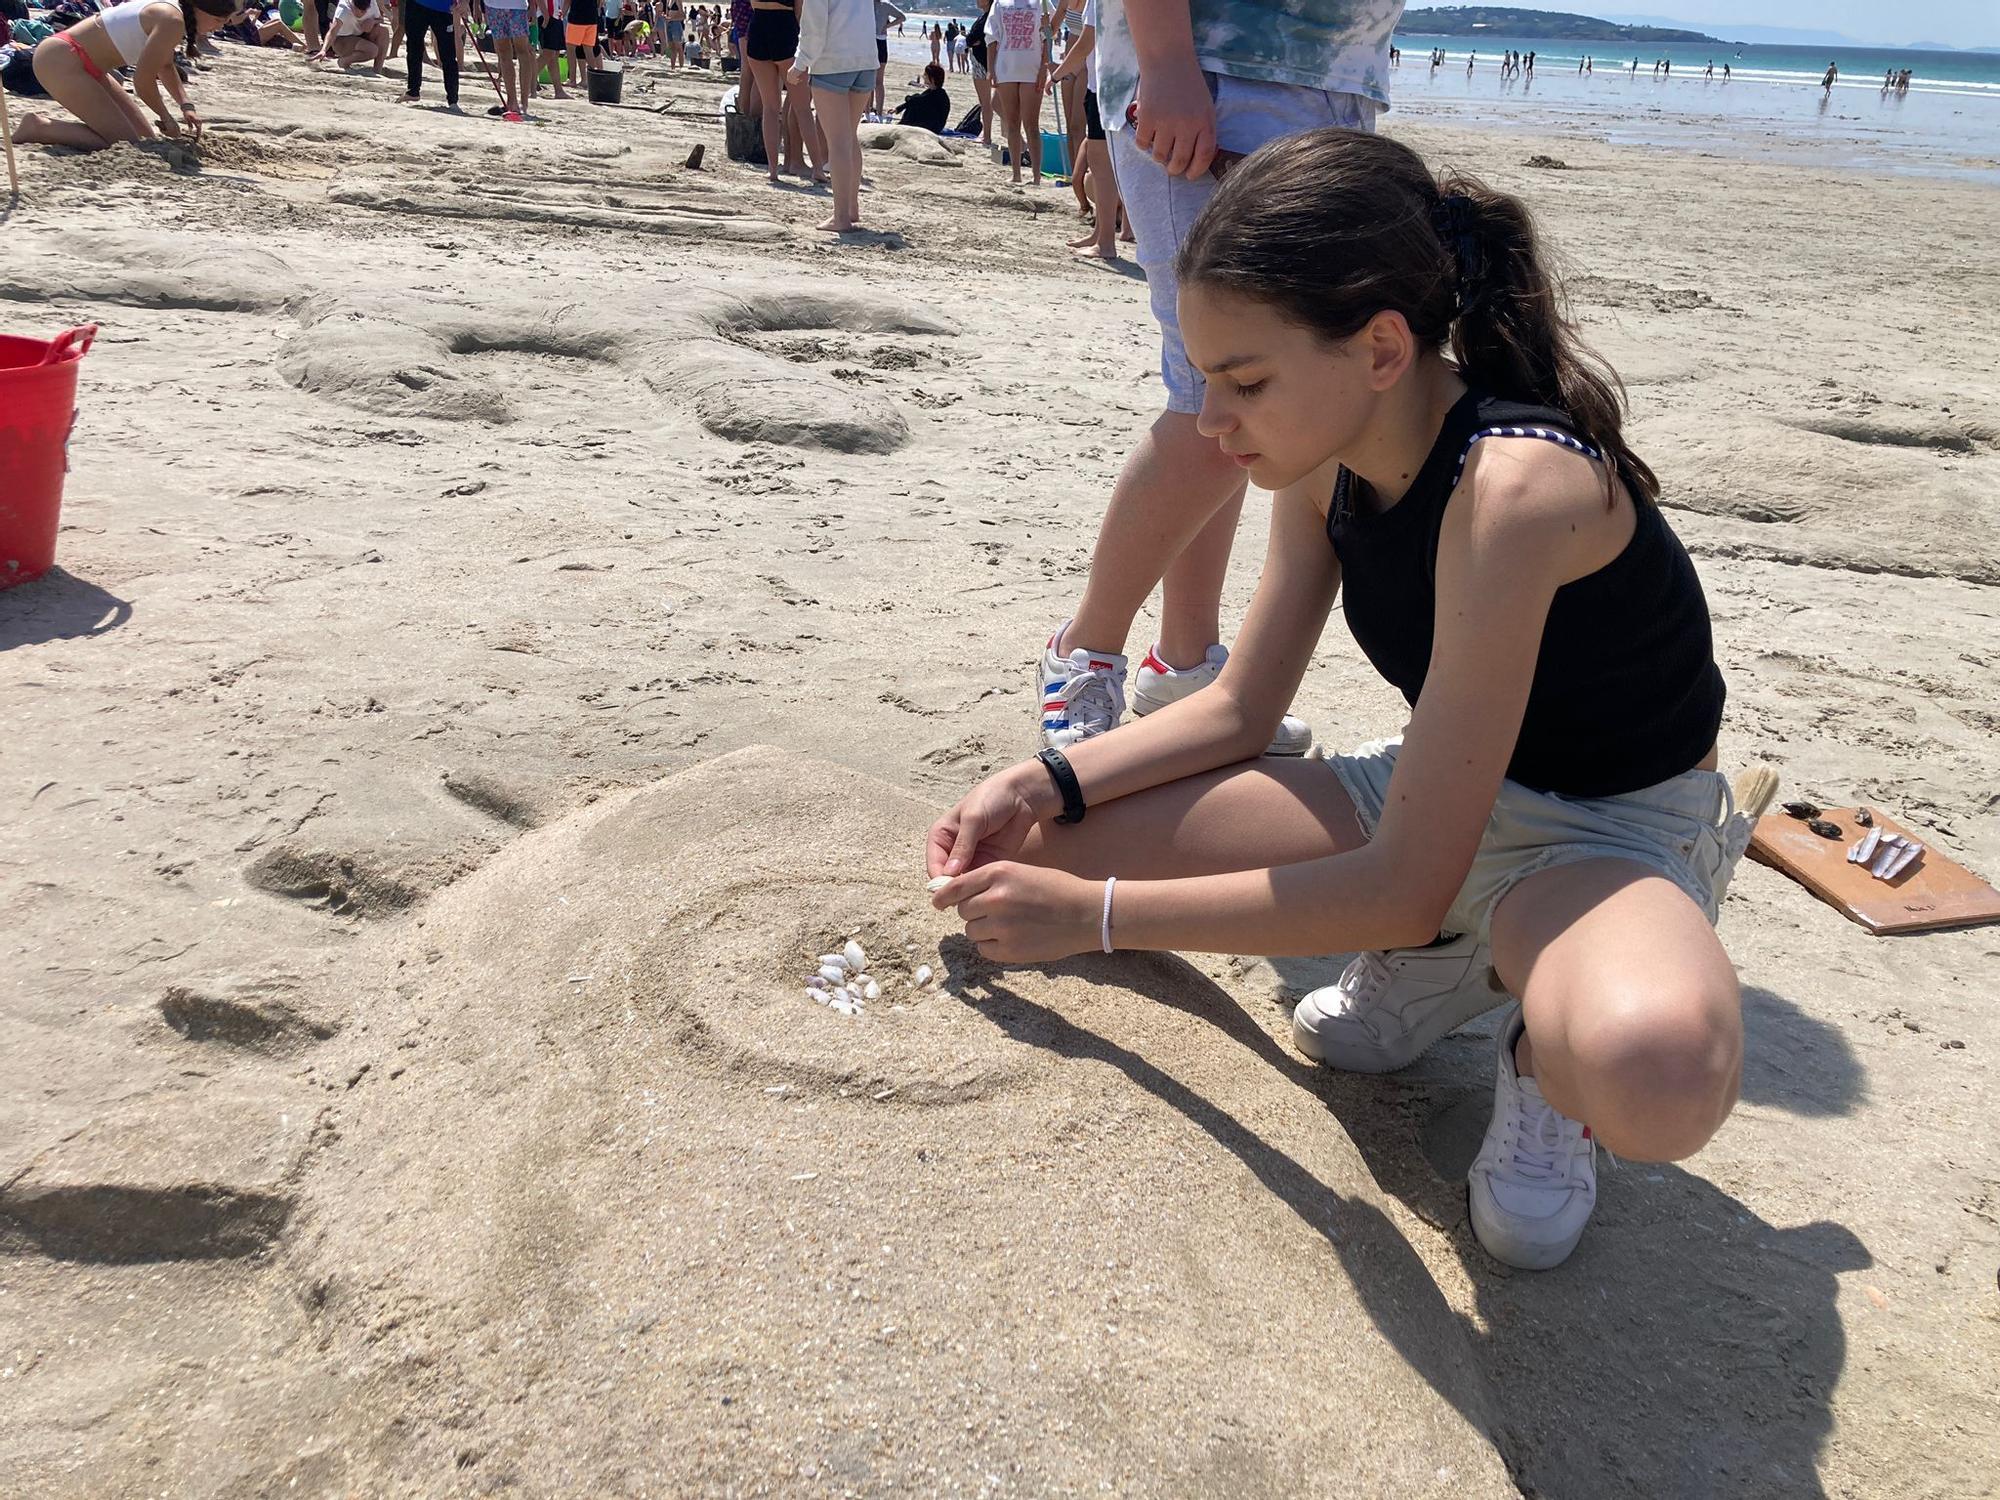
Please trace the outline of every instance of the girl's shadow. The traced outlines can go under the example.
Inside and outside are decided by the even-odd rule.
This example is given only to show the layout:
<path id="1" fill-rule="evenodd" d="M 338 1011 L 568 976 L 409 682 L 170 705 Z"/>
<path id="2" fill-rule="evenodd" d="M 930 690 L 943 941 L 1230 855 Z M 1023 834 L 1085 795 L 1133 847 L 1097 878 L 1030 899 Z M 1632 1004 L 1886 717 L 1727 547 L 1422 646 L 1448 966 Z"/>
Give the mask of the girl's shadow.
<path id="1" fill-rule="evenodd" d="M 1835 1309 L 1837 1274 L 1873 1264 L 1867 1250 L 1847 1228 L 1828 1221 L 1780 1230 L 1704 1179 L 1673 1166 L 1601 1165 L 1599 1208 L 1581 1247 L 1561 1269 L 1543 1274 L 1513 1272 L 1487 1257 L 1470 1235 L 1463 1180 L 1490 1111 L 1491 1038 L 1448 1044 L 1416 1073 L 1382 1077 L 1335 1074 L 1295 1054 L 1221 989 L 1174 955 L 1084 956 L 1047 969 L 1128 990 L 1214 1026 L 1219 1040 L 1322 1100 L 1379 1185 L 1445 1234 L 1479 1300 L 1477 1323 L 1454 1313 L 1418 1254 L 1374 1205 L 1339 1192 L 1189 1086 L 1128 1048 L 1020 995 L 961 935 L 943 945 L 949 990 L 980 995 L 979 1009 L 1018 1041 L 1108 1064 L 1205 1131 L 1333 1246 L 1376 1326 L 1436 1391 L 1487 1433 L 1529 1493 L 1569 1496 L 1744 1493 L 1822 1497 L 1817 1459 L 1831 1425 L 1830 1396 L 1845 1363 L 1845 1337 Z M 1476 1368 L 1456 1357 L 1470 1346 Z M 1749 1007 L 1755 1036 L 1761 1004 Z"/>

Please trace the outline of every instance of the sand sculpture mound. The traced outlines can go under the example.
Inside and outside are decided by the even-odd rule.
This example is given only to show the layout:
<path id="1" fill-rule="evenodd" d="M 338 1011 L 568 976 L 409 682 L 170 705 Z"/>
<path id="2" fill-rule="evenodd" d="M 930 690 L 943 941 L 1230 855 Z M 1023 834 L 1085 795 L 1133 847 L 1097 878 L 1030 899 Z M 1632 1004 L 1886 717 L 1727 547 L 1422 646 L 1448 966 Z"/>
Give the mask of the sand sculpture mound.
<path id="1" fill-rule="evenodd" d="M 384 1054 L 349 1095 L 335 1144 L 318 1159 L 285 1254 L 310 1310 L 300 1355 L 341 1372 L 342 1433 L 296 1435 L 326 1482 L 365 1491 L 416 1474 L 453 1473 L 469 1492 L 630 1493 L 1009 1493 L 1514 1495 L 1486 1432 L 1486 1397 L 1459 1322 L 1393 1223 L 1358 1156 L 1265 1030 L 1179 959 L 1131 954 L 1016 972 L 989 966 L 928 903 L 917 858 L 929 808 L 867 777 L 756 748 L 710 762 L 531 833 L 425 905 L 358 1026 Z M 869 950 L 884 996 L 861 1017 L 840 1016 L 801 993 L 814 956 L 853 934 Z M 921 990 L 909 976 L 923 961 L 941 977 Z"/>

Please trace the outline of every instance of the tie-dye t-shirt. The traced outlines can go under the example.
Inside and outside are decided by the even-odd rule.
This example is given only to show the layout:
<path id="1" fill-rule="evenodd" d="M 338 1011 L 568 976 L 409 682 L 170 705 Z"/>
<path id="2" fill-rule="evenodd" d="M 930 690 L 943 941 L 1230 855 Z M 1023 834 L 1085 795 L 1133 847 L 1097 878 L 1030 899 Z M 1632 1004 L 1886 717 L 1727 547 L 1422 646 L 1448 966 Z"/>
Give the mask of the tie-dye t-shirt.
<path id="1" fill-rule="evenodd" d="M 1196 61 L 1205 70 L 1229 76 L 1359 95 L 1388 107 L 1388 53 L 1391 36 L 1403 10 L 1403 0 L 1189 0 Z M 1126 0 L 1102 0 L 1098 37 L 1100 113 L 1108 129 L 1124 128 L 1126 111 L 1138 90 L 1138 64 L 1126 17 Z"/>

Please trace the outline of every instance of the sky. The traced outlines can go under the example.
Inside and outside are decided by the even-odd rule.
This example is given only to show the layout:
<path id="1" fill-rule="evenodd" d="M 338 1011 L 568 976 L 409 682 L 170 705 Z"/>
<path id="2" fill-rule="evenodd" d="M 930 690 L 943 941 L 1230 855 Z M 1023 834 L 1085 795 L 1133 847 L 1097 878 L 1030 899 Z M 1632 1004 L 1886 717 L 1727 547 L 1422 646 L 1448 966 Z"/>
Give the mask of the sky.
<path id="1" fill-rule="evenodd" d="M 1505 0 L 1521 8 L 1609 16 L 1646 14 L 1675 18 L 1691 28 L 1726 36 L 1731 24 L 1790 27 L 1839 32 L 1865 43 L 1905 44 L 1932 40 L 1956 46 L 1989 46 L 2000 42 L 2000 4 L 1993 0 L 1903 0 L 1892 6 L 1873 0 L 1756 0 L 1747 5 L 1740 0 L 1555 0 Z M 1451 0 L 1411 0 L 1411 8 Z"/>

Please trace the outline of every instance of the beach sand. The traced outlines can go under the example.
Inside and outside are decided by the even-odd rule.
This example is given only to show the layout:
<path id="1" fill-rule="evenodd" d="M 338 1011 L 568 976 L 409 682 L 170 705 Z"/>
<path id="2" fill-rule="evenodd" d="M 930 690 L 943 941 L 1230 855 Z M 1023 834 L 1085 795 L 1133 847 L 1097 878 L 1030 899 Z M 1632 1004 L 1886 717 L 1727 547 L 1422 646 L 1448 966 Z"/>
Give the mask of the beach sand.
<path id="1" fill-rule="evenodd" d="M 811 232 L 825 202 L 723 158 L 717 83 L 633 72 L 623 109 L 550 105 L 539 129 L 394 108 L 397 85 L 233 49 L 200 83 L 211 131 L 198 171 L 175 148 L 24 158 L 24 200 L 5 217 L 0 312 L 9 333 L 104 324 L 84 372 L 57 574 L 0 596 L 0 709 L 8 726 L 0 860 L 0 1492 L 40 1496 L 851 1494 L 1958 1496 L 1991 1493 L 2000 1426 L 1997 928 L 1878 941 L 1763 866 L 1739 870 L 1721 924 L 1746 994 L 1744 1102 L 1709 1149 L 1682 1166 L 1604 1165 L 1596 1222 L 1560 1271 L 1509 1275 L 1471 1241 L 1462 1185 L 1491 1097 L 1491 1017 L 1388 1080 L 1326 1075 L 1290 1050 L 1288 1006 L 1341 963 L 1127 955 L 1000 972 L 923 899 L 922 828 L 974 779 L 1032 748 L 1031 659 L 1080 589 L 1112 476 L 1160 398 L 1142 282 L 1067 258 L 1068 190 L 1017 193 L 979 152 L 870 150 L 869 234 L 839 246 Z M 1390 131 L 1528 198 L 1569 263 L 1581 323 L 1630 384 L 1636 439 L 1704 576 L 1730 691 L 1724 769 L 1769 760 L 1790 796 L 1878 804 L 1990 878 L 2000 870 L 2000 199 L 1984 187 L 1679 155 L 1387 118 Z M 1403 715 L 1333 621 L 1297 707 L 1333 747 L 1396 731 Z M 807 960 L 853 933 L 875 952 L 886 995 L 857 1020 L 804 1001 Z M 1252 493 L 1224 610 L 1240 618 L 1261 559 L 1269 497 Z"/>

